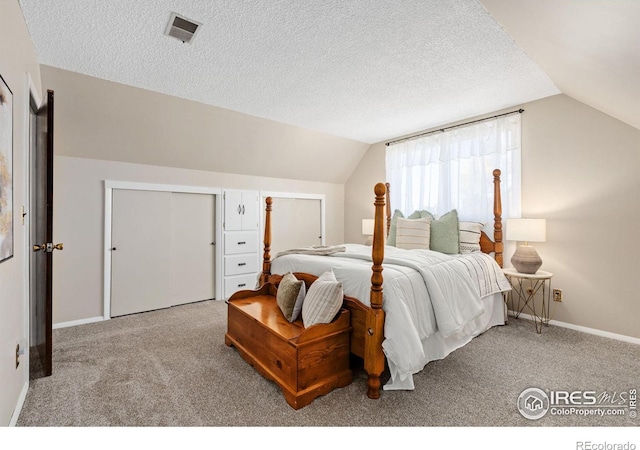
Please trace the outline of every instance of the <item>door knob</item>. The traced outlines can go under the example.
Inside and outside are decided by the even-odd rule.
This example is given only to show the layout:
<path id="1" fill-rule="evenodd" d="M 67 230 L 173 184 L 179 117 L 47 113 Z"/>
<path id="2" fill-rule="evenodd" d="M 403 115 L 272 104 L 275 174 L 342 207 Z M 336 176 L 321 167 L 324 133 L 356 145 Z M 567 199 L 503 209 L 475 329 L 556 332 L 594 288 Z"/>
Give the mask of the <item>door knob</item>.
<path id="1" fill-rule="evenodd" d="M 33 251 L 35 252 L 40 251 L 53 252 L 54 248 L 56 250 L 63 250 L 63 243 L 59 243 L 54 245 L 51 243 L 43 243 L 45 244 L 38 245 L 34 245 L 33 247 Z"/>

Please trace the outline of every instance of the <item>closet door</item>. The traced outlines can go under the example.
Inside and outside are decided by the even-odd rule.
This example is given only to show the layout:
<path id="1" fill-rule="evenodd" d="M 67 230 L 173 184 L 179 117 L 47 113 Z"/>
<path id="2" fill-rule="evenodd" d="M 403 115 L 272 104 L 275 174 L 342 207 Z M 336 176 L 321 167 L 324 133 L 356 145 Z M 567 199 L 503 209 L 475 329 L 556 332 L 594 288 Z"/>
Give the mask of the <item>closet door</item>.
<path id="1" fill-rule="evenodd" d="M 177 305 L 197 301 L 213 299 L 215 295 L 215 196 L 208 194 L 171 193 L 171 301 L 173 305 Z"/>
<path id="2" fill-rule="evenodd" d="M 294 248 L 315 245 L 320 245 L 322 241 L 321 234 L 321 200 L 313 199 L 281 198 L 277 197 L 273 199 L 272 216 L 273 223 L 277 225 L 272 228 L 272 249 L 271 253 L 272 257 L 276 256 L 278 252 Z"/>
<path id="3" fill-rule="evenodd" d="M 112 220 L 111 317 L 163 308 L 171 306 L 170 284 L 171 276 L 170 253 L 171 223 L 171 193 L 166 192 L 113 189 Z"/>

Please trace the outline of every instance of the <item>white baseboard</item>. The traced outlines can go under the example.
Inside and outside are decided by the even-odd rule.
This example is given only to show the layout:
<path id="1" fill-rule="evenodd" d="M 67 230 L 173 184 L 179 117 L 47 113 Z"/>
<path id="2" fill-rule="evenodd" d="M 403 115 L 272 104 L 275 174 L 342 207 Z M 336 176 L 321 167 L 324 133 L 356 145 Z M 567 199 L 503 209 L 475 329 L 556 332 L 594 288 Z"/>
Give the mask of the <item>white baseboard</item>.
<path id="1" fill-rule="evenodd" d="M 550 320 L 548 324 L 586 333 L 629 343 L 640 345 L 640 338 L 636 338 L 628 336 L 609 332 L 592 328 L 577 325 L 554 320 Z M 520 317 L 533 321 L 534 317 L 528 314 L 521 313 Z M 515 316 L 515 312 L 509 309 L 508 313 L 511 317 Z"/>
<path id="2" fill-rule="evenodd" d="M 12 415 L 11 419 L 9 423 L 9 427 L 15 427 L 16 425 L 25 401 L 29 386 L 29 381 L 26 381 L 20 394 L 18 400 L 17 404 Z"/>
<path id="3" fill-rule="evenodd" d="M 52 327 L 54 329 L 63 328 L 80 325 L 98 322 L 105 320 L 104 316 L 97 316 L 97 317 L 82 319 L 73 321 L 57 323 L 53 324 Z"/>

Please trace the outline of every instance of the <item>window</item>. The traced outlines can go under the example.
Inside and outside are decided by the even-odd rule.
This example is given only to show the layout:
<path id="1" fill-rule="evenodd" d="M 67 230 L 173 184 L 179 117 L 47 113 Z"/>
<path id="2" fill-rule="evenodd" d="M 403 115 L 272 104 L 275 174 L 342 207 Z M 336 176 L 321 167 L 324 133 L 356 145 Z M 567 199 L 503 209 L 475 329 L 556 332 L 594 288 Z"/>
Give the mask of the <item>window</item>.
<path id="1" fill-rule="evenodd" d="M 386 174 L 391 190 L 391 205 L 394 210 L 399 209 L 406 215 L 418 210 L 427 210 L 437 215 L 441 215 L 453 209 L 457 210 L 461 220 L 484 221 L 487 229 L 493 227 L 493 169 L 501 169 L 502 218 L 519 217 L 521 210 L 521 114 L 511 114 L 500 117 L 389 144 L 386 154 Z"/>

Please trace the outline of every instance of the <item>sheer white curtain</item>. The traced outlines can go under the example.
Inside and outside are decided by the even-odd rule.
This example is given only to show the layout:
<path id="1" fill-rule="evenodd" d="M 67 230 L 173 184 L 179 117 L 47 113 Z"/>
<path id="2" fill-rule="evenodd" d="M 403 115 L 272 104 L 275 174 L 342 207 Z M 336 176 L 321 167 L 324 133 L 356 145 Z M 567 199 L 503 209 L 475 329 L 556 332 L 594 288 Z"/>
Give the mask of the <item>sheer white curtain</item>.
<path id="1" fill-rule="evenodd" d="M 513 114 L 389 145 L 386 150 L 386 174 L 391 190 L 391 205 L 393 210 L 398 209 L 407 215 L 416 210 L 427 210 L 439 216 L 453 209 L 457 209 L 460 220 L 483 221 L 488 231 L 493 225 L 493 169 L 497 168 L 502 171 L 501 184 L 503 218 L 520 217 L 521 209 L 521 114 Z"/>

